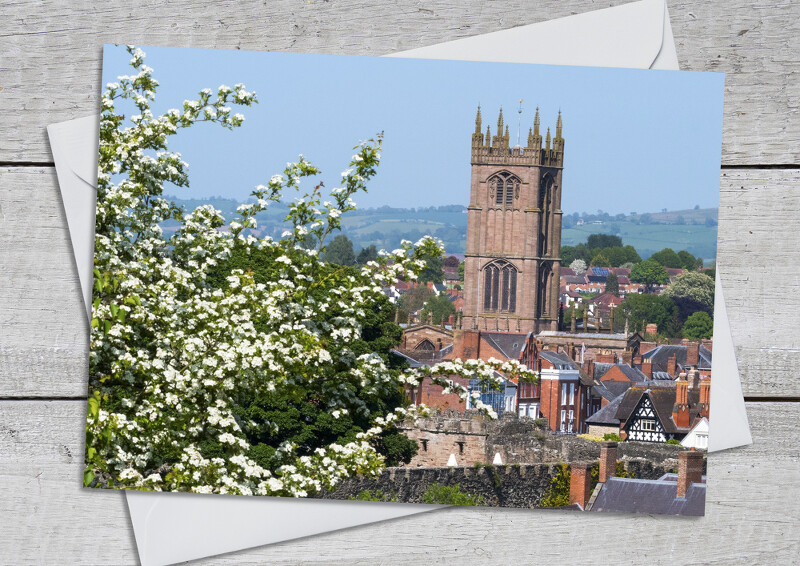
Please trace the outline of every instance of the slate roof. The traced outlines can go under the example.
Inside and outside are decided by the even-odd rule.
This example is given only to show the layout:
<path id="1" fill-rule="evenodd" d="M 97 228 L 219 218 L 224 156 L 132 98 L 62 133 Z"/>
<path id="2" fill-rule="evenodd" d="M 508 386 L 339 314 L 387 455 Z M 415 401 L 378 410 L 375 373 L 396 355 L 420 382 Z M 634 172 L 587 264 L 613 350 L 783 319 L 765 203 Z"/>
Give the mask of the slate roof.
<path id="1" fill-rule="evenodd" d="M 667 372 L 669 359 L 674 355 L 678 366 L 682 368 L 686 365 L 686 358 L 687 348 L 682 345 L 666 345 L 662 344 L 642 355 L 642 359 L 650 359 L 652 362 L 652 371 Z"/>
<path id="2" fill-rule="evenodd" d="M 519 334 L 492 332 L 482 332 L 480 337 L 497 350 L 508 359 L 518 360 L 521 352 L 526 343 L 527 334 Z"/>
<path id="3" fill-rule="evenodd" d="M 702 344 L 700 344 L 699 351 L 699 358 L 698 369 L 710 369 L 712 366 L 712 357 L 713 359 L 712 351 Z"/>
<path id="4" fill-rule="evenodd" d="M 568 356 L 566 354 L 547 350 L 543 350 L 538 355 L 553 364 L 556 369 L 560 369 L 573 370 L 578 369 L 573 360 Z"/>
<path id="5" fill-rule="evenodd" d="M 587 424 L 608 425 L 618 426 L 620 424 L 620 420 L 616 418 L 616 413 L 624 394 L 620 394 L 597 412 L 584 420 Z"/>
<path id="6" fill-rule="evenodd" d="M 438 351 L 414 350 L 415 351 L 407 350 L 404 352 L 398 349 L 392 349 L 391 352 L 407 361 L 411 368 L 415 368 L 432 365 L 441 361 L 453 351 L 453 344 L 449 344 Z"/>
<path id="7" fill-rule="evenodd" d="M 611 477 L 602 487 L 592 507 L 590 512 L 609 512 L 699 516 L 704 516 L 706 491 L 705 476 L 700 484 L 694 483 L 690 486 L 684 498 L 677 498 L 677 479 L 675 474 L 668 474 L 657 480 L 648 480 Z"/>
<path id="8" fill-rule="evenodd" d="M 568 275 L 564 276 L 561 276 L 565 284 L 583 284 L 587 283 L 585 275 Z"/>
<path id="9" fill-rule="evenodd" d="M 674 345 L 666 344 L 662 344 L 642 355 L 643 359 L 652 359 L 653 375 L 657 372 L 667 372 L 668 361 L 671 356 L 675 355 L 678 368 L 684 370 L 687 366 L 686 358 L 687 356 L 687 347 L 679 344 Z M 699 348 L 698 369 L 708 370 L 712 368 L 712 351 L 700 344 Z"/>

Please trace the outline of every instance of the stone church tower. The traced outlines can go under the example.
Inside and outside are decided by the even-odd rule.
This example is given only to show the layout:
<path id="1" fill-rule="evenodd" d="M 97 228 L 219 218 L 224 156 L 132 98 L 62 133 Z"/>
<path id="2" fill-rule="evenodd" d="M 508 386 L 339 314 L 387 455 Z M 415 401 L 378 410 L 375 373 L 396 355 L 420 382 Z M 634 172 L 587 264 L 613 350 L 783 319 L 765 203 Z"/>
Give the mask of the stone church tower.
<path id="1" fill-rule="evenodd" d="M 489 127 L 482 133 L 481 112 L 479 106 L 476 118 L 471 151 L 471 187 L 466 245 L 463 320 L 462 329 L 521 333 L 557 330 L 562 212 L 560 208 L 564 144 L 560 111 L 553 140 L 548 129 L 543 147 L 538 108 L 525 147 L 510 147 L 508 125 L 504 126 L 502 108 L 499 115 L 496 135 L 491 136 Z"/>

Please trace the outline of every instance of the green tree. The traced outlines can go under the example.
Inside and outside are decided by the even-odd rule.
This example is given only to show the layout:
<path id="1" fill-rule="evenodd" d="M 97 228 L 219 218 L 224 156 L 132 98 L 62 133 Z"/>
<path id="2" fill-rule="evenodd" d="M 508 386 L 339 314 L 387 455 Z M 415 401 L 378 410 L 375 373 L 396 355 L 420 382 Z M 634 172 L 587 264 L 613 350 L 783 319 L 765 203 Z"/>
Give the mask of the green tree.
<path id="1" fill-rule="evenodd" d="M 631 270 L 630 281 L 644 284 L 648 293 L 652 291 L 656 285 L 663 285 L 669 281 L 669 276 L 664 267 L 655 260 L 649 259 L 635 265 Z"/>
<path id="2" fill-rule="evenodd" d="M 426 490 L 422 497 L 422 502 L 429 504 L 457 505 L 468 506 L 481 506 L 485 504 L 482 496 L 462 492 L 459 485 L 449 486 L 435 483 Z"/>
<path id="3" fill-rule="evenodd" d="M 619 282 L 616 273 L 610 272 L 606 280 L 606 284 L 605 289 L 606 292 L 618 297 L 619 295 Z"/>
<path id="4" fill-rule="evenodd" d="M 679 276 L 663 291 L 662 295 L 670 297 L 680 310 L 681 320 L 685 320 L 696 311 L 702 310 L 709 314 L 713 312 L 715 285 L 715 281 L 705 273 L 692 271 Z"/>
<path id="5" fill-rule="evenodd" d="M 425 283 L 429 281 L 440 285 L 444 279 L 443 264 L 445 258 L 441 255 L 437 256 L 429 255 L 422 258 L 425 263 L 425 266 L 420 273 L 418 280 L 421 283 Z"/>
<path id="6" fill-rule="evenodd" d="M 368 246 L 363 248 L 362 248 L 356 258 L 356 264 L 363 265 L 370 261 L 375 261 L 378 257 L 376 245 L 372 244 Z"/>
<path id="7" fill-rule="evenodd" d="M 683 326 L 682 332 L 684 338 L 688 338 L 694 340 L 707 339 L 712 337 L 713 333 L 713 320 L 705 311 L 698 311 L 689 316 Z"/>
<path id="8" fill-rule="evenodd" d="M 620 307 L 627 318 L 632 331 L 643 331 L 646 323 L 657 323 L 660 332 L 668 336 L 677 336 L 680 331 L 680 325 L 678 309 L 670 298 L 662 295 L 638 294 L 628 294 Z"/>
<path id="9" fill-rule="evenodd" d="M 593 257 L 590 264 L 596 267 L 610 267 L 610 262 L 608 258 L 604 255 L 602 251 L 600 251 Z"/>
<path id="10" fill-rule="evenodd" d="M 680 250 L 677 254 L 681 262 L 681 267 L 688 271 L 692 271 L 696 270 L 700 267 L 702 267 L 702 259 L 694 256 L 686 250 Z"/>
<path id="11" fill-rule="evenodd" d="M 424 306 L 420 316 L 421 321 L 427 322 L 428 315 L 432 313 L 432 324 L 439 325 L 447 322 L 449 316 L 455 314 L 456 310 L 452 303 L 445 293 L 440 293 L 439 295 L 429 298 Z"/>
<path id="12" fill-rule="evenodd" d="M 426 285 L 418 285 L 405 293 L 398 299 L 398 307 L 409 314 L 417 311 L 422 308 L 425 302 L 435 294 L 432 290 L 428 289 Z"/>
<path id="13" fill-rule="evenodd" d="M 626 245 L 623 249 L 625 253 L 625 258 L 624 262 L 619 265 L 622 266 L 626 263 L 638 263 L 642 261 L 641 257 L 636 250 L 632 245 Z"/>
<path id="14" fill-rule="evenodd" d="M 459 280 L 463 282 L 465 274 L 464 273 L 465 265 L 465 261 L 460 261 L 458 267 L 458 274 Z"/>
<path id="15" fill-rule="evenodd" d="M 321 255 L 321 259 L 326 262 L 346 266 L 350 266 L 355 264 L 355 256 L 352 241 L 343 234 L 338 234 L 323 251 Z"/>
<path id="16" fill-rule="evenodd" d="M 599 249 L 617 246 L 622 247 L 622 241 L 621 237 L 615 235 L 601 234 L 591 234 L 587 240 L 587 246 L 591 249 Z"/>
<path id="17" fill-rule="evenodd" d="M 661 265 L 670 268 L 682 268 L 682 262 L 676 252 L 670 248 L 665 248 L 651 255 L 649 259 L 657 262 Z"/>

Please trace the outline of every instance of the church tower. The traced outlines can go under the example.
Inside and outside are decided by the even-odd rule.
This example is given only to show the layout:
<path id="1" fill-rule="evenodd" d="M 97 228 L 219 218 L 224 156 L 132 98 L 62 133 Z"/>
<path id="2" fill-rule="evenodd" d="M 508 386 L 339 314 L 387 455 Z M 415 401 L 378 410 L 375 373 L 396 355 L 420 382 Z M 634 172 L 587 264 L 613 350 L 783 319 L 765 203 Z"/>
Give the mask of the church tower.
<path id="1" fill-rule="evenodd" d="M 492 136 L 489 126 L 483 136 L 481 111 L 479 106 L 472 138 L 471 161 L 471 187 L 465 260 L 463 330 L 473 330 L 523 333 L 557 329 L 562 212 L 560 208 L 564 144 L 560 111 L 556 124 L 555 137 L 551 138 L 549 127 L 543 144 L 538 107 L 525 147 L 509 147 L 509 131 L 503 120 L 502 108 L 499 114 L 496 135 Z"/>

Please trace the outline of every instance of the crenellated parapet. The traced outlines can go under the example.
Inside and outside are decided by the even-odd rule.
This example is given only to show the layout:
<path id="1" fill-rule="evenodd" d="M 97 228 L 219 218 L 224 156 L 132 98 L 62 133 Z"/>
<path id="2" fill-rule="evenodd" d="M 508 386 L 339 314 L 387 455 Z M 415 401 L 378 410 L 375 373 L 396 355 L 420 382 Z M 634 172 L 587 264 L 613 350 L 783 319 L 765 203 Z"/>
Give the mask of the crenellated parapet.
<path id="1" fill-rule="evenodd" d="M 544 142 L 540 132 L 540 119 L 538 107 L 535 115 L 533 128 L 529 128 L 526 147 L 518 146 L 510 147 L 510 138 L 508 125 L 504 124 L 502 108 L 500 110 L 497 125 L 496 135 L 492 136 L 488 124 L 485 136 L 482 132 L 482 121 L 481 110 L 479 105 L 475 122 L 475 130 L 472 136 L 472 144 L 471 161 L 473 165 L 479 164 L 494 165 L 518 165 L 563 168 L 564 140 L 562 136 L 562 122 L 560 110 L 557 121 L 555 137 L 551 139 L 549 127 Z"/>

